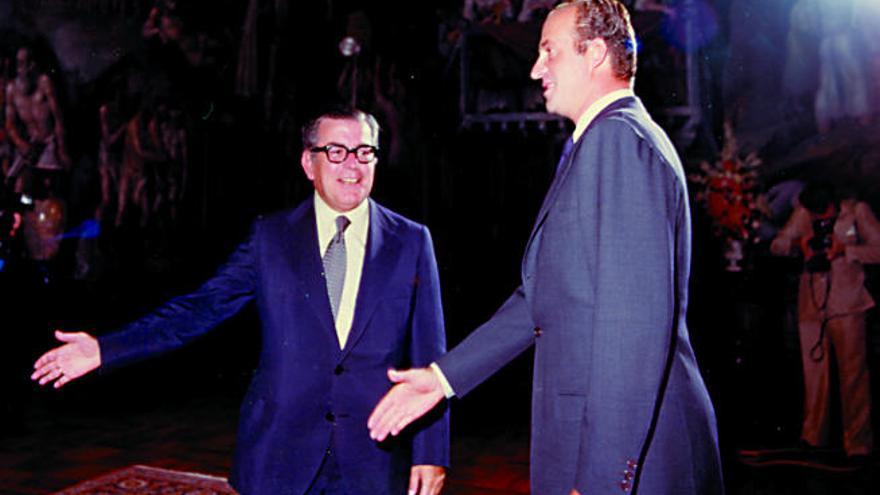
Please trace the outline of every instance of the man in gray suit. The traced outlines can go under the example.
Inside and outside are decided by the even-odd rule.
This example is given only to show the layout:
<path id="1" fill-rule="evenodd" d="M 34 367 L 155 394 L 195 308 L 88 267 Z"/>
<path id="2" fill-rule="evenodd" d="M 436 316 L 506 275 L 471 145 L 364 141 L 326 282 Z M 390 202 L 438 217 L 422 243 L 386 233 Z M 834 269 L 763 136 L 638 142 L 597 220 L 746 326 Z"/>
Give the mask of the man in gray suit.
<path id="1" fill-rule="evenodd" d="M 723 488 L 714 411 L 696 363 L 685 322 L 690 258 L 690 221 L 687 191 L 681 163 L 666 134 L 654 123 L 632 90 L 635 67 L 635 38 L 627 12 L 618 0 L 577 0 L 556 7 L 546 20 L 532 77 L 542 81 L 548 111 L 570 118 L 577 125 L 533 227 L 522 263 L 522 284 L 494 315 L 454 349 L 427 368 L 388 372 L 396 384 L 375 409 L 368 422 L 373 438 L 380 441 L 399 432 L 445 397 L 462 396 L 530 346 L 535 345 L 533 393 L 531 472 L 532 493 L 543 495 L 644 493 L 653 495 L 720 494 Z"/>

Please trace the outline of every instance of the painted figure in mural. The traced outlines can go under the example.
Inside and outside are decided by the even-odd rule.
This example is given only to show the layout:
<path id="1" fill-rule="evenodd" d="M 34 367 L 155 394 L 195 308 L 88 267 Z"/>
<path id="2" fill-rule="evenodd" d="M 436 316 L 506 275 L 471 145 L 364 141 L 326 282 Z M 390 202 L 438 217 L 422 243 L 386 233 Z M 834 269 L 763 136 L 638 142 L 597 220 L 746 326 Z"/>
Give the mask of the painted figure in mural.
<path id="1" fill-rule="evenodd" d="M 111 105 L 106 103 L 99 106 L 99 123 L 100 131 L 97 166 L 100 180 L 101 199 L 96 211 L 96 217 L 99 221 L 111 205 L 118 187 L 121 169 L 122 155 L 122 144 L 126 129 L 126 122 L 119 122 L 119 108 L 114 106 L 115 110 L 111 115 Z"/>
<path id="2" fill-rule="evenodd" d="M 144 103 L 139 111 L 127 122 L 126 126 L 117 196 L 117 210 L 115 225 L 120 226 L 125 222 L 127 213 L 132 203 L 138 208 L 140 226 L 144 227 L 148 224 L 152 211 L 149 195 L 148 187 L 155 164 L 164 160 L 162 144 L 158 131 L 158 124 L 155 111 L 150 103 Z"/>
<path id="3" fill-rule="evenodd" d="M 60 171 L 69 169 L 70 161 L 65 149 L 64 128 L 53 85 L 47 74 L 38 73 L 30 48 L 22 47 L 16 53 L 16 77 L 6 85 L 6 131 L 16 150 L 15 160 L 7 177 L 7 181 L 15 181 L 19 193 L 25 185 L 26 179 L 34 170 L 49 171 Z"/>
<path id="4" fill-rule="evenodd" d="M 35 197 L 35 208 L 24 215 L 24 236 L 31 258 L 42 261 L 54 258 L 58 251 L 66 217 L 66 207 L 61 190 L 71 163 L 66 151 L 64 126 L 53 84 L 48 75 L 38 72 L 31 48 L 23 47 L 16 52 L 16 77 L 6 85 L 5 125 L 8 136 L 15 149 L 15 156 L 5 178 L 6 183 L 17 192 Z"/>

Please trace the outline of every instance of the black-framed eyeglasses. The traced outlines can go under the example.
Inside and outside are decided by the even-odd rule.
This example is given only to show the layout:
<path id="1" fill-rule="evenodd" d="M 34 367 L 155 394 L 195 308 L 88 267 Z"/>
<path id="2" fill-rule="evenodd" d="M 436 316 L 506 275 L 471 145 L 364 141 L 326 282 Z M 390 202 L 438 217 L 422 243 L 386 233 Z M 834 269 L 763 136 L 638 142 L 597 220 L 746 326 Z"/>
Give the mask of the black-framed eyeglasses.
<path id="1" fill-rule="evenodd" d="M 323 152 L 331 163 L 341 164 L 348 158 L 349 154 L 354 154 L 358 162 L 364 164 L 368 164 L 376 160 L 378 148 L 375 146 L 364 144 L 358 146 L 354 148 L 348 148 L 342 144 L 331 143 L 320 147 L 314 147 L 310 148 L 310 152 Z"/>

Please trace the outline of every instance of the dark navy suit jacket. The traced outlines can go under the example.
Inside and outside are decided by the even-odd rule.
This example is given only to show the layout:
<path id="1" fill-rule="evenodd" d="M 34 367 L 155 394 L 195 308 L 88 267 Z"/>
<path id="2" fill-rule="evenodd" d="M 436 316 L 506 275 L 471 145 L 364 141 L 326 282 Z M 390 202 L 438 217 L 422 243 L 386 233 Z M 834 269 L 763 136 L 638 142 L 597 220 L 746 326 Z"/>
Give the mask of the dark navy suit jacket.
<path id="1" fill-rule="evenodd" d="M 690 218 L 684 174 L 675 150 L 662 130 L 653 122 L 637 98 L 628 97 L 612 103 L 591 122 L 556 175 L 537 218 L 522 264 L 522 284 L 497 313 L 437 363 L 458 395 L 463 395 L 529 346 L 535 345 L 532 422 L 531 484 L 535 495 L 567 495 L 573 487 L 588 495 L 622 494 L 634 491 L 651 495 L 713 495 L 723 492 L 714 411 L 694 357 L 685 321 L 690 257 Z"/>
<path id="2" fill-rule="evenodd" d="M 371 201 L 369 231 L 362 275 L 351 331 L 344 348 L 340 350 L 328 298 L 317 237 L 313 199 L 309 199 L 293 210 L 256 220 L 251 235 L 207 283 L 193 293 L 170 301 L 156 311 L 113 334 L 99 337 L 103 365 L 114 366 L 180 347 L 238 311 L 247 302 L 255 300 L 262 320 L 262 348 L 258 367 L 241 408 L 238 436 L 231 482 L 241 494 L 303 494 L 312 481 L 329 446 L 334 449 L 345 483 L 352 494 L 404 494 L 411 464 L 448 465 L 448 414 L 442 410 L 420 422 L 410 435 L 378 444 L 370 439 L 366 423 L 372 409 L 389 387 L 386 369 L 427 365 L 446 350 L 438 274 L 431 239 L 427 228 L 406 219 Z"/>

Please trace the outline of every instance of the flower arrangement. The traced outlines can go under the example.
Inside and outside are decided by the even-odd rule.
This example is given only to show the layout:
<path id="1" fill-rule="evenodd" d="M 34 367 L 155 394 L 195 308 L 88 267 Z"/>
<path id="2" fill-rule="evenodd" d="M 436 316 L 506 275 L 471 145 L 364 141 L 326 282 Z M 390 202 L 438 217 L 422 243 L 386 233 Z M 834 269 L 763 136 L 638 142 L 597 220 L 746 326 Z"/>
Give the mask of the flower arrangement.
<path id="1" fill-rule="evenodd" d="M 739 271 L 738 262 L 743 256 L 743 244 L 749 242 L 757 242 L 756 232 L 760 224 L 760 219 L 763 215 L 763 197 L 757 190 L 757 168 L 762 162 L 754 151 L 742 157 L 730 124 L 725 122 L 725 142 L 718 160 L 714 163 L 702 162 L 700 166 L 700 173 L 689 175 L 689 179 L 697 188 L 695 196 L 697 202 L 701 203 L 711 219 L 714 234 L 724 240 L 726 244 L 725 256 L 729 262 L 727 269 L 731 271 Z"/>

